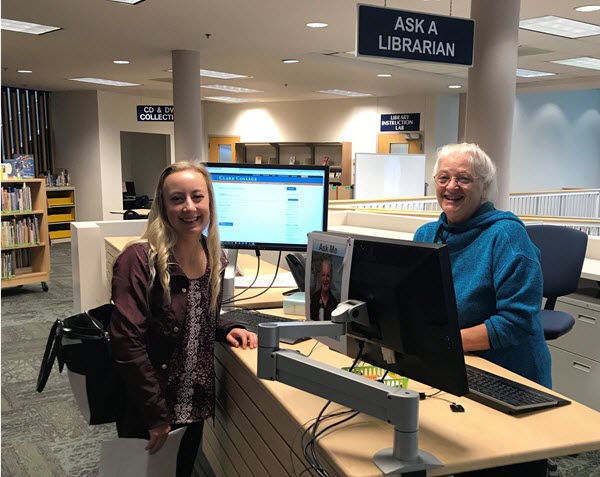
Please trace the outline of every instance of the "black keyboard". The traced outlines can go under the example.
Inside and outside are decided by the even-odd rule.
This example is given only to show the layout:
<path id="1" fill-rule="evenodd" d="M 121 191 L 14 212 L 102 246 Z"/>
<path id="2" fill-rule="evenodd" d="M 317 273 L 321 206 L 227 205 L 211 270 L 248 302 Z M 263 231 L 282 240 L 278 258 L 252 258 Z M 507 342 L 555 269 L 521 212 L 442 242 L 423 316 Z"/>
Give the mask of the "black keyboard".
<path id="1" fill-rule="evenodd" d="M 297 320 L 265 314 L 251 310 L 241 309 L 236 309 L 221 314 L 221 318 L 227 319 L 238 323 L 244 326 L 248 330 L 258 334 L 258 325 L 261 323 L 286 322 L 297 322 L 300 320 Z M 310 338 L 298 338 L 294 339 L 280 338 L 281 343 L 295 344 L 306 340 Z"/>
<path id="2" fill-rule="evenodd" d="M 470 392 L 467 397 L 509 414 L 516 414 L 569 404 L 570 401 L 552 395 L 474 367 L 467 365 L 466 368 L 469 387 Z"/>

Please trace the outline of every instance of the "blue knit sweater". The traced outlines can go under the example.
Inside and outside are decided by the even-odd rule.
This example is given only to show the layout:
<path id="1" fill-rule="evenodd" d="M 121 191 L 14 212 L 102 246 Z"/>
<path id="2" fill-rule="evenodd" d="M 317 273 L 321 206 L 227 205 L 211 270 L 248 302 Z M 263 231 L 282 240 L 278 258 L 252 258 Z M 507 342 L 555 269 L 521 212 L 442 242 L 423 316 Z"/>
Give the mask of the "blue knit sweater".
<path id="1" fill-rule="evenodd" d="M 423 225 L 415 232 L 414 240 L 424 242 L 439 242 L 448 244 L 453 276 L 460 327 L 466 328 L 485 323 L 489 336 L 491 349 L 475 353 L 484 358 L 547 387 L 551 387 L 551 357 L 544 338 L 540 315 L 543 283 L 539 251 L 530 240 L 523 224 L 513 213 L 495 210 L 492 203 L 487 202 L 466 222 L 456 225 L 449 225 L 444 212 L 437 221 Z"/>

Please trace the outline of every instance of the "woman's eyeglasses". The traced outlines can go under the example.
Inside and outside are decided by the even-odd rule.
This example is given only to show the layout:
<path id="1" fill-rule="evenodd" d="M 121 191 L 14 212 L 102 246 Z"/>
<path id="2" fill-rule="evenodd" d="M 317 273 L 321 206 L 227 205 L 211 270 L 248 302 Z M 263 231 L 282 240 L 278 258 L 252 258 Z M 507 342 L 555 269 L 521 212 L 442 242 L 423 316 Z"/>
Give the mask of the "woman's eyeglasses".
<path id="1" fill-rule="evenodd" d="M 450 176 L 446 174 L 439 174 L 435 176 L 436 183 L 441 186 L 444 186 L 451 182 L 452 179 L 455 179 L 456 183 L 462 186 L 467 186 L 471 185 L 474 181 L 472 177 L 464 175 L 456 176 Z"/>

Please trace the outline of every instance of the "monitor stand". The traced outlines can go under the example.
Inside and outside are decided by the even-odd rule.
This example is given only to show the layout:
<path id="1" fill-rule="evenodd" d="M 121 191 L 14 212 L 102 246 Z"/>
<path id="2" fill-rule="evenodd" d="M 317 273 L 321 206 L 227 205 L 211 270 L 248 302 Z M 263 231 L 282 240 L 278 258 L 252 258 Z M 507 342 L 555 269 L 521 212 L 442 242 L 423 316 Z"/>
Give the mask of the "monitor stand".
<path id="1" fill-rule="evenodd" d="M 230 310 L 234 308 L 233 297 L 235 293 L 235 277 L 238 269 L 237 265 L 238 249 L 224 249 L 228 260 L 228 264 L 225 271 L 222 288 L 223 289 L 222 302 L 226 303 L 221 307 L 225 310 Z"/>

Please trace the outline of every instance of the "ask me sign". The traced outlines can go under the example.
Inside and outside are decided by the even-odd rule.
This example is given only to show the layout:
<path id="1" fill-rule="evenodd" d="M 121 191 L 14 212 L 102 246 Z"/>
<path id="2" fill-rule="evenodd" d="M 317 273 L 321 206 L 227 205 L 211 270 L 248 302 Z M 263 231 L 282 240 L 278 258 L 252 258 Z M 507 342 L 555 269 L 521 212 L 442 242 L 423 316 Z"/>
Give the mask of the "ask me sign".
<path id="1" fill-rule="evenodd" d="M 365 5 L 358 5 L 357 50 L 357 55 L 390 58 L 405 59 L 472 66 L 473 60 L 474 20 L 465 19 Z"/>

